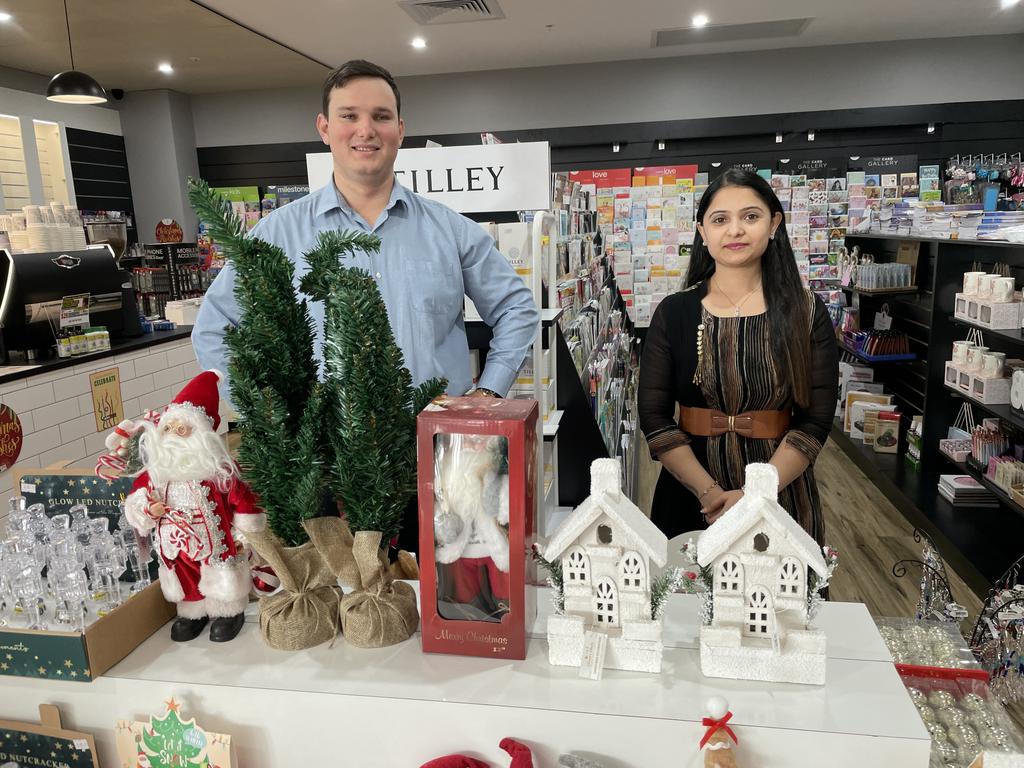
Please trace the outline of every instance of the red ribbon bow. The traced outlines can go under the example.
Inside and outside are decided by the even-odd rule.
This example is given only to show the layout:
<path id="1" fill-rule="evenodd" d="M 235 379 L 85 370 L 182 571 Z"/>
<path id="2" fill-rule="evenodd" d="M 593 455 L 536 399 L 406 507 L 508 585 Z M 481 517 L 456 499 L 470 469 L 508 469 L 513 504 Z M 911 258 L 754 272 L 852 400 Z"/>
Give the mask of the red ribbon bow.
<path id="1" fill-rule="evenodd" d="M 733 714 L 730 710 L 723 718 L 719 719 L 708 717 L 703 718 L 702 723 L 708 729 L 701 741 L 699 747 L 700 749 L 704 748 L 714 733 L 721 729 L 733 740 L 733 742 L 738 744 L 738 740 L 734 732 L 728 725 L 729 720 L 732 718 Z"/>

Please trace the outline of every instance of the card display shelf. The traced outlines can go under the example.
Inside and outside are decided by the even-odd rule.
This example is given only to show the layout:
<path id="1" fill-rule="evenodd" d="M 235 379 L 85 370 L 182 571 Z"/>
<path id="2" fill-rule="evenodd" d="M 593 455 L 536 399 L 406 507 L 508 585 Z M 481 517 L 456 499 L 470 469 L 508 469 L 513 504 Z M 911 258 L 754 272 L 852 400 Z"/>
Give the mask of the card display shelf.
<path id="1" fill-rule="evenodd" d="M 840 351 L 848 353 L 862 362 L 875 363 L 910 362 L 916 360 L 917 356 L 913 353 L 886 355 L 867 355 L 857 351 L 839 342 L 838 345 Z"/>
<path id="2" fill-rule="evenodd" d="M 699 668 L 697 597 L 673 594 L 668 607 L 663 672 L 659 675 L 606 671 L 602 681 L 581 680 L 576 669 L 550 667 L 545 640 L 531 638 L 525 662 L 422 654 L 418 639 L 378 650 L 356 649 L 339 637 L 336 642 L 293 654 L 264 647 L 254 615 L 228 648 L 202 638 L 190 643 L 173 643 L 165 627 L 97 682 L 84 686 L 17 678 L 5 682 L 7 717 L 28 719 L 41 701 L 59 700 L 75 727 L 95 733 L 102 765 L 116 765 L 113 726 L 118 718 L 139 716 L 173 695 L 208 726 L 232 735 L 240 765 L 263 768 L 294 764 L 297 755 L 312 765 L 357 765 L 368 768 L 418 765 L 440 755 L 464 751 L 499 765 L 508 763 L 497 742 L 511 734 L 531 745 L 537 765 L 555 765 L 560 754 L 577 750 L 612 765 L 651 766 L 664 764 L 666 754 L 680 755 L 681 765 L 698 765 L 704 701 L 714 694 L 728 698 L 744 762 L 766 768 L 857 767 L 927 768 L 930 739 L 864 606 L 835 603 L 823 604 L 818 623 L 829 635 L 826 685 L 814 686 L 704 678 Z M 539 615 L 532 635 L 541 633 L 545 616 Z M 537 595 L 538 606 L 550 603 L 546 595 Z M 339 724 L 344 724 L 344 739 L 335 738 Z"/>

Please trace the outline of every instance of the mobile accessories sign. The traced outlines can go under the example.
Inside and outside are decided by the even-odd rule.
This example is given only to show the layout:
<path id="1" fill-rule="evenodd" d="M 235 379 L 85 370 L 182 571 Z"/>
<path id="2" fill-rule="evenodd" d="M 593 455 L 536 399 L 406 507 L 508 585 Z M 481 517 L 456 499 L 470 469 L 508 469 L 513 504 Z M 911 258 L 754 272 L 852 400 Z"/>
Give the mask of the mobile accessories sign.
<path id="1" fill-rule="evenodd" d="M 543 210 L 550 207 L 550 148 L 547 142 L 422 148 L 399 150 L 395 166 L 395 176 L 403 186 L 426 198 L 440 202 L 457 211 L 465 213 L 522 210 Z M 320 189 L 332 181 L 333 170 L 332 155 L 328 152 L 306 154 L 310 190 Z"/>

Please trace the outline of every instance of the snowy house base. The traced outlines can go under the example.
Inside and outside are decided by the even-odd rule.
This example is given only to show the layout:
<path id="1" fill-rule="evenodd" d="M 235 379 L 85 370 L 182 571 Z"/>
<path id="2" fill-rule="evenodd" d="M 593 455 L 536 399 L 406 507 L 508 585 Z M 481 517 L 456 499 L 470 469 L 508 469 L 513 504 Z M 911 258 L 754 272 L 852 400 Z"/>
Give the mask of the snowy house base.
<path id="1" fill-rule="evenodd" d="M 820 630 L 789 631 L 777 650 L 770 639 L 743 638 L 738 627 L 703 626 L 700 634 L 701 672 L 708 677 L 823 685 L 826 679 L 826 635 Z"/>
<path id="2" fill-rule="evenodd" d="M 663 650 L 662 639 L 662 620 L 653 621 L 635 621 L 623 625 L 619 631 L 607 630 L 608 642 L 603 665 L 606 669 L 655 673 L 660 673 Z M 548 620 L 547 633 L 549 652 L 549 663 L 555 666 L 580 667 L 583 661 L 586 627 L 583 617 L 572 615 L 551 615 Z"/>

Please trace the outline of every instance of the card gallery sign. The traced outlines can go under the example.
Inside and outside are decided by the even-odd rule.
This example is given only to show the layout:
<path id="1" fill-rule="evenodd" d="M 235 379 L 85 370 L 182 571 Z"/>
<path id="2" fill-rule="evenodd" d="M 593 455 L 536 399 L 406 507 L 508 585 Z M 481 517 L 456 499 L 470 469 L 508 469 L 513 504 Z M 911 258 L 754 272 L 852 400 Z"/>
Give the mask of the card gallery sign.
<path id="1" fill-rule="evenodd" d="M 550 148 L 547 142 L 422 148 L 399 150 L 395 166 L 396 177 L 405 187 L 426 198 L 438 201 L 457 211 L 465 213 L 523 210 L 543 210 L 550 207 Z M 306 154 L 310 191 L 321 188 L 330 182 L 333 170 L 332 157 L 329 152 Z"/>

